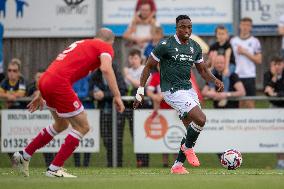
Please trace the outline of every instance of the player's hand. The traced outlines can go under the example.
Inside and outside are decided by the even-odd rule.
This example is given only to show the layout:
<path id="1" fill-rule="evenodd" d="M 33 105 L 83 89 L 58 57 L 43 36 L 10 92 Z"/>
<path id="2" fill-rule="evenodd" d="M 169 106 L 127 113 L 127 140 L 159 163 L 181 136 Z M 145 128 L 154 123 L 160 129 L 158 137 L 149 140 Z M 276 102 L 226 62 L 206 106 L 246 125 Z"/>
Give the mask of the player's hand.
<path id="1" fill-rule="evenodd" d="M 137 109 L 139 106 L 140 105 L 144 104 L 143 103 L 144 97 L 144 87 L 139 87 L 137 90 L 136 97 L 135 95 L 135 100 L 133 104 L 133 109 Z"/>
<path id="2" fill-rule="evenodd" d="M 144 95 L 142 95 L 136 94 L 135 100 L 133 104 L 133 109 L 137 109 L 140 105 L 142 106 L 144 99 Z M 140 97 L 136 96 L 139 95 Z M 138 97 L 138 99 L 136 98 Z"/>
<path id="3" fill-rule="evenodd" d="M 224 88 L 224 86 L 223 82 L 218 79 L 217 78 L 214 82 L 216 87 L 217 87 L 217 92 L 223 92 Z"/>
<path id="4" fill-rule="evenodd" d="M 44 105 L 44 101 L 40 93 L 39 93 L 35 95 L 33 99 L 27 106 L 29 111 L 32 113 L 36 111 L 38 109 L 42 110 Z"/>
<path id="5" fill-rule="evenodd" d="M 123 102 L 120 96 L 116 97 L 114 97 L 114 100 L 113 98 L 115 106 L 118 112 L 122 113 L 125 109 L 124 103 Z"/>

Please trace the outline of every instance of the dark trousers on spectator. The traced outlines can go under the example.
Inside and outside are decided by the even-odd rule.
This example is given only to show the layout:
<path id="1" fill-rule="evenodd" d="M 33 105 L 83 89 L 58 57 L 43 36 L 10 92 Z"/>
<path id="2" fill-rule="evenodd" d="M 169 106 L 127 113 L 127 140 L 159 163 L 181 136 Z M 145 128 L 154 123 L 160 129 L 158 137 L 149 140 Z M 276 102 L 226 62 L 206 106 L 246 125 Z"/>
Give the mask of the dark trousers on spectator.
<path id="1" fill-rule="evenodd" d="M 82 153 L 84 154 L 83 165 L 84 167 L 88 167 L 89 165 L 91 154 L 92 153 Z M 74 159 L 75 167 L 80 167 L 81 165 L 81 160 L 80 153 L 74 153 Z"/>

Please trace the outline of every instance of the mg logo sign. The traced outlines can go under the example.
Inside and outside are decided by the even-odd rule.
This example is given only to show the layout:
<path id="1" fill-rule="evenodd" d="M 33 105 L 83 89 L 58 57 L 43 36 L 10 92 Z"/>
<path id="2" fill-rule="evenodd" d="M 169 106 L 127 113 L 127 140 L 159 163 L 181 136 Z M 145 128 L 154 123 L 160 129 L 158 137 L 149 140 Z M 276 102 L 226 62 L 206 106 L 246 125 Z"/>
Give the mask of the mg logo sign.
<path id="1" fill-rule="evenodd" d="M 271 5 L 269 4 L 264 2 L 264 0 L 243 0 L 242 3 L 244 3 L 245 9 L 245 11 L 250 12 L 259 12 L 261 13 L 260 18 L 263 21 L 269 21 L 267 20 L 271 19 L 271 13 L 270 15 Z"/>

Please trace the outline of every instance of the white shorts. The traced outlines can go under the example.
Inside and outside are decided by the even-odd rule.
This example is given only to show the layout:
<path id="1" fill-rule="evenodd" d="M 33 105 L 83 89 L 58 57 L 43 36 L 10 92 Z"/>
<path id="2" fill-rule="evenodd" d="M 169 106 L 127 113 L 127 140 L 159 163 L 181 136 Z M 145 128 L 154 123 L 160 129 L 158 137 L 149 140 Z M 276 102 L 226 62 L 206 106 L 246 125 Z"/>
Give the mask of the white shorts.
<path id="1" fill-rule="evenodd" d="M 200 102 L 199 104 L 198 96 L 193 88 L 192 88 L 188 90 L 179 90 L 173 93 L 169 92 L 171 91 L 162 92 L 163 94 L 164 99 L 166 102 L 167 103 L 178 112 L 180 119 L 181 119 L 187 116 L 188 112 L 190 112 L 194 107 L 198 105 L 200 108 Z"/>

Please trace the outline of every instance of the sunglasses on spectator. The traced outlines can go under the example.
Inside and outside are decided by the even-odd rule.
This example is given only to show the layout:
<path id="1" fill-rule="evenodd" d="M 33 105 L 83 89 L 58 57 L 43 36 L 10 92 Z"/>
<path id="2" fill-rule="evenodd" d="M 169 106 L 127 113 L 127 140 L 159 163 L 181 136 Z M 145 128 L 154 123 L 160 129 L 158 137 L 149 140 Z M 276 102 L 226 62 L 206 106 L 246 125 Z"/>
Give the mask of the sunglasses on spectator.
<path id="1" fill-rule="evenodd" d="M 12 72 L 17 73 L 19 71 L 16 69 L 8 69 L 8 72 Z"/>

